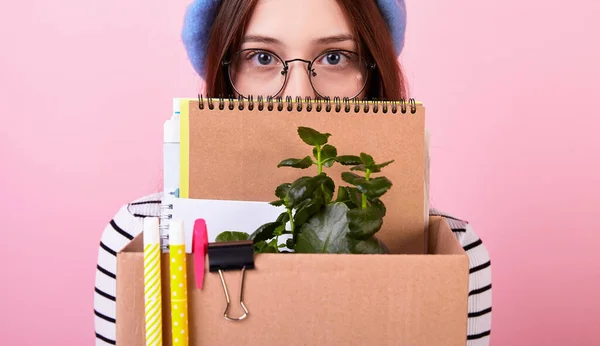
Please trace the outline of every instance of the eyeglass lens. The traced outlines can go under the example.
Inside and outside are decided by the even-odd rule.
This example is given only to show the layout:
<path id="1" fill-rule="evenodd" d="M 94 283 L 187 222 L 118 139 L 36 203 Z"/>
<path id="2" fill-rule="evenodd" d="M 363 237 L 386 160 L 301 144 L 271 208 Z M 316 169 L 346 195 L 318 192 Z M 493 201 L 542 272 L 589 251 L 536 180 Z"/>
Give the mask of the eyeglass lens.
<path id="1" fill-rule="evenodd" d="M 309 75 L 312 86 L 316 93 L 323 97 L 338 97 L 342 98 L 347 97 L 351 98 L 357 96 L 365 86 L 367 77 L 367 63 L 355 53 L 346 51 L 329 51 L 315 58 L 310 67 Z M 285 86 L 287 74 L 284 69 L 285 65 L 284 61 L 273 53 L 267 51 L 254 49 L 247 49 L 234 54 L 229 64 L 229 76 L 235 90 L 243 96 L 253 95 L 272 96 L 278 96 Z M 307 64 L 301 62 L 291 62 L 290 64 L 304 64 L 303 68 L 308 68 Z"/>

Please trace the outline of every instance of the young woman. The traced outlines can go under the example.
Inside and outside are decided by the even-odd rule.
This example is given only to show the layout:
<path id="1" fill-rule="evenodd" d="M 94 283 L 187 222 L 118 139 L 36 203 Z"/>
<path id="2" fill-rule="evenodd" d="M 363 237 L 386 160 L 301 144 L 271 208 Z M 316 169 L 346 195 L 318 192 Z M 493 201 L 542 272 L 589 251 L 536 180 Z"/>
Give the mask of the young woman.
<path id="1" fill-rule="evenodd" d="M 205 79 L 205 96 L 264 96 L 302 98 L 344 97 L 372 98 L 393 100 L 408 99 L 407 90 L 397 57 L 403 49 L 406 18 L 404 3 L 399 0 L 231 0 L 224 1 L 195 0 L 189 7 L 185 17 L 182 37 L 191 62 L 197 73 Z M 144 217 L 159 215 L 162 195 L 160 193 L 147 196 L 123 206 L 105 228 L 99 250 L 95 292 L 95 324 L 97 345 L 115 344 L 116 253 L 140 232 Z M 431 214 L 445 216 L 470 259 L 468 346 L 488 345 L 491 323 L 491 267 L 488 252 L 469 223 L 431 209 Z"/>

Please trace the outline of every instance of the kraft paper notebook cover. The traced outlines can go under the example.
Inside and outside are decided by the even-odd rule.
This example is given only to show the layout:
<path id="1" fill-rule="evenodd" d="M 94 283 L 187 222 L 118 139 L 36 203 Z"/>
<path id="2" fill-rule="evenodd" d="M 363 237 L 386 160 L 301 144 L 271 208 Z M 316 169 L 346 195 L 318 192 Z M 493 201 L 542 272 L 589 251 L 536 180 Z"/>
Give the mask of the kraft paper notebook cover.
<path id="1" fill-rule="evenodd" d="M 310 127 L 322 133 L 330 133 L 329 142 L 337 148 L 339 155 L 358 155 L 362 152 L 372 155 L 376 162 L 395 161 L 373 176 L 385 175 L 394 185 L 382 198 L 388 211 L 377 237 L 384 242 L 392 253 L 423 253 L 426 242 L 425 235 L 427 213 L 424 202 L 425 110 L 422 104 L 411 101 L 389 101 L 369 102 L 349 100 L 290 100 L 273 99 L 267 100 L 209 99 L 201 98 L 183 101 L 181 112 L 181 197 L 186 198 L 256 201 L 268 202 L 275 199 L 275 188 L 281 183 L 293 181 L 303 175 L 317 175 L 316 165 L 304 170 L 286 167 L 277 168 L 279 161 L 288 158 L 301 158 L 312 154 L 312 149 L 297 136 L 298 126 Z M 339 185 L 349 186 L 341 178 L 341 173 L 348 171 L 350 167 L 337 164 L 323 170 Z M 254 229 L 242 230 L 251 234 Z"/>

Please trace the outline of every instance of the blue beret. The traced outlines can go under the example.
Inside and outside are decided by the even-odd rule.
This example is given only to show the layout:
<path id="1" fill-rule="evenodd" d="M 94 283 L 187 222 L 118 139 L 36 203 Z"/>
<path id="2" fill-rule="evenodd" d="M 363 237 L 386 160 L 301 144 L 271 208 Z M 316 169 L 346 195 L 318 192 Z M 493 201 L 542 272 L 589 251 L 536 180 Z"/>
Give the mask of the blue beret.
<path id="1" fill-rule="evenodd" d="M 205 56 L 207 48 L 208 39 L 213 22 L 216 16 L 216 12 L 219 5 L 222 0 L 193 0 L 185 12 L 181 37 L 189 58 L 196 72 L 203 78 L 205 78 Z M 404 40 L 406 24 L 406 9 L 404 0 L 376 0 L 377 3 L 388 25 L 394 45 L 395 51 L 398 56 L 401 53 L 404 46 Z"/>

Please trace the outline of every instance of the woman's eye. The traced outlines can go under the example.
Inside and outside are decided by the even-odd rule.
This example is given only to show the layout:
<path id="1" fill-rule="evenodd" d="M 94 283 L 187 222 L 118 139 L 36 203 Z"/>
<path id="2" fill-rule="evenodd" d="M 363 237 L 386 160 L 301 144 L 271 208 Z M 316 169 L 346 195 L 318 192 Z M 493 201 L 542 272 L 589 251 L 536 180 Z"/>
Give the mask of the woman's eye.
<path id="1" fill-rule="evenodd" d="M 267 65 L 272 62 L 273 59 L 271 55 L 264 53 L 260 53 L 256 55 L 257 59 L 257 62 L 262 65 Z"/>
<path id="2" fill-rule="evenodd" d="M 340 53 L 329 53 L 331 54 L 327 54 L 325 58 L 326 58 L 326 62 L 329 64 L 334 65 L 338 64 L 341 58 Z"/>
<path id="3" fill-rule="evenodd" d="M 275 64 L 277 62 L 273 55 L 266 52 L 257 51 L 250 54 L 245 58 L 253 64 L 259 66 L 267 66 Z"/>
<path id="4" fill-rule="evenodd" d="M 348 59 L 342 52 L 331 52 L 324 54 L 322 58 L 320 59 L 319 63 L 331 66 L 342 65 L 346 63 Z"/>

